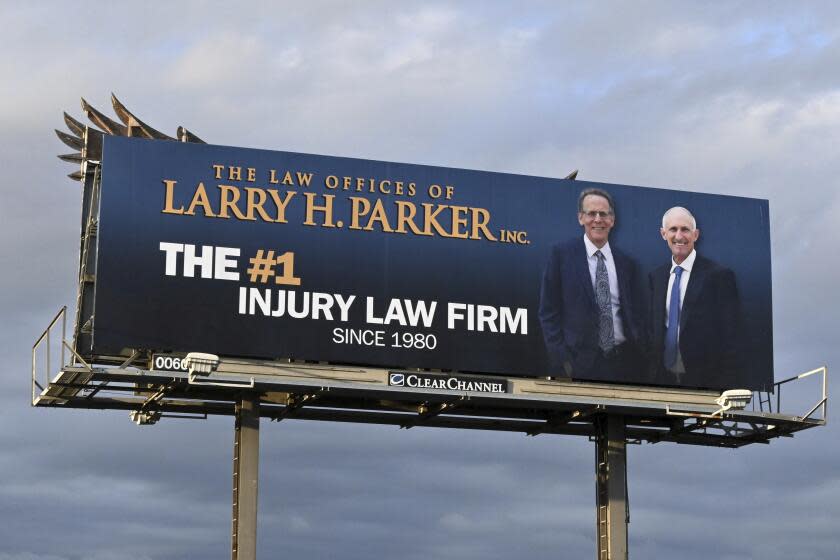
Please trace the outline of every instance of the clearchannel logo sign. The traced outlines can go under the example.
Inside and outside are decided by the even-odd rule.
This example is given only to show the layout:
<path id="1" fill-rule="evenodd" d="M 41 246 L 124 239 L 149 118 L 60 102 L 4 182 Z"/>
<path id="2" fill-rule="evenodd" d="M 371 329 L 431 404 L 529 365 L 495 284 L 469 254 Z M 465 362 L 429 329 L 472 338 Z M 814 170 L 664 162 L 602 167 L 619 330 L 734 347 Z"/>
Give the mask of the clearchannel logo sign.
<path id="1" fill-rule="evenodd" d="M 405 374 L 399 373 L 395 373 L 391 372 L 393 373 L 389 373 L 389 386 L 405 386 Z"/>
<path id="2" fill-rule="evenodd" d="M 508 380 L 494 377 L 472 377 L 437 375 L 414 373 L 389 372 L 388 381 L 389 386 L 419 389 L 437 389 L 459 391 L 493 393 L 508 393 Z"/>

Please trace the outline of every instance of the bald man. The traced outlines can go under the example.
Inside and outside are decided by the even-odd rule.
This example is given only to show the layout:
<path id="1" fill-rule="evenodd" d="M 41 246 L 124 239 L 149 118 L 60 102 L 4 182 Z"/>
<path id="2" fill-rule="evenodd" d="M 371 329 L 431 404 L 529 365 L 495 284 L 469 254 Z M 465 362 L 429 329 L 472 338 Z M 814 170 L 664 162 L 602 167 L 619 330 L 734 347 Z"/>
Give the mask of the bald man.
<path id="1" fill-rule="evenodd" d="M 673 207 L 663 214 L 661 234 L 671 253 L 670 262 L 655 270 L 649 275 L 650 304 L 649 327 L 652 350 L 652 367 L 656 382 L 668 385 L 722 389 L 734 388 L 738 372 L 738 342 L 740 327 L 739 301 L 734 272 L 696 253 L 695 244 L 700 235 L 694 216 L 684 207 Z"/>

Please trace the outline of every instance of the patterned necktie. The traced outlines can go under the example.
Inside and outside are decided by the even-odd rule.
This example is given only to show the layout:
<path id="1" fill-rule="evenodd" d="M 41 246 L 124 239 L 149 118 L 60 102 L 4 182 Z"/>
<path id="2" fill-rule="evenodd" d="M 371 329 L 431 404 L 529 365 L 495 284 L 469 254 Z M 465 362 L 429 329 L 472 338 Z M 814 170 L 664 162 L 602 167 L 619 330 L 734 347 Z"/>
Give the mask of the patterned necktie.
<path id="1" fill-rule="evenodd" d="M 595 280 L 595 289 L 596 301 L 599 311 L 599 347 L 605 352 L 611 351 L 615 345 L 614 330 L 609 279 L 604 256 L 600 250 L 595 252 L 598 261 L 596 269 Z"/>
<path id="2" fill-rule="evenodd" d="M 677 361 L 678 347 L 678 332 L 680 320 L 680 287 L 681 275 L 683 271 L 682 267 L 676 266 L 674 270 L 674 278 L 671 290 L 668 318 L 668 326 L 665 338 L 664 365 L 669 370 L 673 368 Z"/>

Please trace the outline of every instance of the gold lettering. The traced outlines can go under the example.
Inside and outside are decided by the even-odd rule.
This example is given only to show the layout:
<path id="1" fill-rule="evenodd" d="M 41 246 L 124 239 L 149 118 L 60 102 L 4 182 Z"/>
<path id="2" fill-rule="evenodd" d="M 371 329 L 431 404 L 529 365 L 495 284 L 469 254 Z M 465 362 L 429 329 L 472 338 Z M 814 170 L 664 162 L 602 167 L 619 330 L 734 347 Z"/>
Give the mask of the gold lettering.
<path id="1" fill-rule="evenodd" d="M 488 225 L 490 219 L 490 215 L 489 211 L 483 208 L 471 208 L 472 216 L 472 233 L 470 237 L 472 239 L 479 239 L 478 233 L 480 229 L 485 238 L 491 241 L 496 241 L 497 239 L 491 233 L 486 226 Z"/>
<path id="2" fill-rule="evenodd" d="M 241 175 L 242 167 L 230 166 L 229 169 L 229 180 L 234 181 L 241 181 Z M 221 218 L 221 213 L 220 216 Z"/>
<path id="3" fill-rule="evenodd" d="M 380 222 L 382 231 L 390 233 L 393 231 L 388 221 L 384 206 L 381 199 L 377 199 L 372 211 L 369 219 L 364 229 L 370 231 L 374 230 L 373 223 L 376 222 Z"/>
<path id="4" fill-rule="evenodd" d="M 414 221 L 414 218 L 416 214 L 416 207 L 413 203 L 405 201 L 396 201 L 395 203 L 398 211 L 396 232 L 401 233 L 407 233 L 405 226 L 407 225 L 415 235 L 428 235 L 418 228 Z"/>
<path id="5" fill-rule="evenodd" d="M 299 286 L 301 285 L 301 278 L 294 276 L 294 252 L 287 252 L 276 258 L 276 263 L 282 267 L 282 274 L 275 273 L 275 284 Z"/>
<path id="6" fill-rule="evenodd" d="M 238 188 L 232 186 L 222 185 L 217 185 L 221 192 L 220 193 L 220 208 L 218 218 L 229 218 L 228 210 L 231 210 L 236 218 L 240 220 L 244 220 L 247 218 L 236 205 L 236 204 L 240 198 L 241 194 Z"/>
<path id="7" fill-rule="evenodd" d="M 254 168 L 247 168 L 247 181 L 252 182 L 256 181 L 256 169 Z"/>
<path id="8" fill-rule="evenodd" d="M 298 185 L 304 186 L 306 187 L 310 186 L 311 180 L 313 176 L 313 173 L 308 173 L 296 172 Z"/>
<path id="9" fill-rule="evenodd" d="M 451 206 L 452 212 L 452 227 L 451 236 L 453 237 L 466 239 L 469 234 L 465 231 L 462 232 L 460 228 L 468 226 L 468 221 L 465 215 L 468 213 L 469 208 L 464 206 Z"/>
<path id="10" fill-rule="evenodd" d="M 294 185 L 294 184 L 291 173 L 287 171 L 284 176 L 282 182 L 283 184 L 288 185 Z"/>
<path id="11" fill-rule="evenodd" d="M 262 189 L 258 188 L 244 187 L 247 194 L 246 220 L 256 221 L 255 212 L 259 214 L 262 220 L 268 222 L 272 221 L 271 217 L 268 215 L 263 206 L 267 199 L 265 191 Z"/>
<path id="12" fill-rule="evenodd" d="M 180 215 L 184 213 L 184 209 L 182 204 L 178 209 L 173 208 L 174 190 L 176 184 L 176 180 L 163 180 L 166 189 L 165 196 L 165 204 L 162 212 Z"/>
<path id="13" fill-rule="evenodd" d="M 202 181 L 200 182 L 197 187 L 191 202 L 185 214 L 190 215 L 196 215 L 195 209 L 197 206 L 201 206 L 203 210 L 203 214 L 207 217 L 216 217 L 216 214 L 213 212 L 212 207 Z"/>
<path id="14" fill-rule="evenodd" d="M 212 166 L 215 171 L 215 179 L 221 179 L 221 175 L 223 168 L 224 170 L 224 165 L 220 164 L 215 164 Z"/>
<path id="15" fill-rule="evenodd" d="M 490 229 L 491 212 L 487 209 L 434 203 L 423 203 L 422 215 L 417 204 L 407 200 L 393 200 L 397 212 L 392 214 L 386 198 L 368 198 L 361 196 L 348 196 L 351 203 L 349 229 L 452 238 L 511 242 L 523 245 L 530 244 L 526 232 L 502 230 L 495 236 Z M 161 179 L 165 189 L 162 213 L 195 216 L 200 208 L 204 217 L 235 218 L 239 220 L 287 223 L 286 210 L 298 191 L 233 186 L 219 184 L 218 208 L 214 209 L 203 182 L 199 182 L 185 211 L 184 203 L 176 206 L 175 192 L 178 181 L 170 179 Z M 386 179 L 330 176 L 325 177 L 326 188 L 337 189 L 341 184 L 352 190 L 366 189 L 386 195 L 407 192 L 414 195 L 416 184 Z M 334 221 L 334 195 L 305 192 L 306 205 L 304 226 L 345 227 L 343 221 Z M 303 185 L 309 186 L 315 173 L 286 171 L 282 181 L 278 181 L 275 170 L 270 170 L 273 182 L 294 183 L 295 178 Z M 453 186 L 430 185 L 430 194 L 440 197 L 453 193 Z M 224 168 L 235 176 L 239 168 L 214 165 L 214 171 L 219 174 Z M 249 181 L 256 176 L 257 168 L 244 168 Z M 269 194 L 276 211 L 265 206 L 269 203 Z M 320 220 L 316 222 L 318 212 Z"/>
<path id="16" fill-rule="evenodd" d="M 363 229 L 359 224 L 359 217 L 367 215 L 370 211 L 370 203 L 366 198 L 358 197 L 348 197 L 351 201 L 351 223 L 348 229 Z"/>
<path id="17" fill-rule="evenodd" d="M 451 237 L 451 235 L 438 223 L 436 217 L 445 209 L 449 207 L 445 205 L 437 205 L 430 203 L 423 203 L 425 223 L 424 234 L 427 235 L 433 235 L 432 228 L 440 235 L 443 237 Z M 435 206 L 436 210 L 432 211 Z"/>
<path id="18" fill-rule="evenodd" d="M 306 219 L 303 224 L 305 225 L 314 226 L 320 225 L 324 227 L 336 227 L 332 220 L 333 214 L 333 200 L 336 195 L 322 195 L 326 203 L 322 206 L 315 205 L 315 198 L 319 195 L 307 192 L 303 194 L 307 198 L 306 213 Z M 315 211 L 324 212 L 324 222 L 320 224 L 315 223 L 314 218 Z"/>
<path id="19" fill-rule="evenodd" d="M 270 171 L 269 184 L 278 184 L 279 182 L 276 175 L 276 170 L 272 169 Z"/>
<path id="20" fill-rule="evenodd" d="M 290 200 L 297 193 L 294 191 L 286 191 L 284 198 L 281 200 L 278 191 L 274 189 L 267 189 L 270 195 L 277 208 L 277 217 L 274 221 L 278 223 L 287 223 L 285 216 L 286 208 Z"/>
<path id="21" fill-rule="evenodd" d="M 416 185 L 414 182 L 410 182 L 408 186 L 408 195 L 411 196 L 415 196 L 416 192 Z"/>

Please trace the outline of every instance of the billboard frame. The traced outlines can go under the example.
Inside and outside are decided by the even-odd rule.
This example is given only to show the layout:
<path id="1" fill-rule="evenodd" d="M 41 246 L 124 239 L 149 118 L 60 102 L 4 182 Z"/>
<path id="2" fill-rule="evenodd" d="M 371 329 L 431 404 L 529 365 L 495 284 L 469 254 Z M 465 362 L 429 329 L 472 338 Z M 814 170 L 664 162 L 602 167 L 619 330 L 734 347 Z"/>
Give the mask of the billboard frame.
<path id="1" fill-rule="evenodd" d="M 716 391 L 609 384 L 541 378 L 506 377 L 510 391 L 500 394 L 423 387 L 389 386 L 388 376 L 394 369 L 295 362 L 221 358 L 211 375 L 198 377 L 186 371 L 154 369 L 147 356 L 139 352 L 115 366 L 107 356 L 105 362 L 83 360 L 56 331 L 66 329 L 66 307 L 59 312 L 32 348 L 32 406 L 150 411 L 175 415 L 233 415 L 235 403 L 243 393 L 263 395 L 260 416 L 278 421 L 288 418 L 395 425 L 406 429 L 417 426 L 521 432 L 530 436 L 553 434 L 595 437 L 597 418 L 614 413 L 626 417 L 628 439 L 635 442 L 663 442 L 735 448 L 784 436 L 827 423 L 827 370 L 825 366 L 774 383 L 774 394 L 755 391 L 751 410 L 722 410 Z M 780 414 L 783 386 L 814 375 L 821 376 L 820 395 L 811 408 L 799 415 Z M 67 356 L 71 359 L 56 370 L 51 365 Z M 409 374 L 429 373 L 418 370 L 395 370 Z M 47 359 L 37 359 L 39 350 Z M 57 348 L 52 341 L 61 339 Z"/>
<path id="2" fill-rule="evenodd" d="M 66 306 L 58 313 L 32 347 L 32 407 L 126 410 L 138 425 L 154 424 L 164 417 L 206 418 L 210 415 L 231 415 L 236 418 L 233 469 L 234 493 L 232 541 L 233 559 L 255 558 L 260 418 L 313 420 L 394 425 L 408 429 L 418 426 L 520 432 L 530 436 L 545 434 L 585 436 L 596 443 L 596 544 L 599 559 L 627 558 L 627 512 L 626 443 L 661 442 L 733 448 L 768 441 L 827 423 L 827 370 L 824 366 L 757 390 L 752 410 L 729 410 L 718 401 L 719 391 L 629 385 L 493 375 L 505 380 L 506 393 L 495 394 L 424 387 L 390 387 L 392 370 L 316 363 L 220 358 L 211 375 L 200 379 L 190 372 L 154 370 L 154 349 L 124 349 L 123 355 L 79 355 L 79 348 L 91 348 L 97 257 L 103 135 L 205 143 L 181 126 L 174 138 L 149 127 L 125 108 L 112 93 L 112 105 L 122 124 L 109 118 L 82 100 L 82 110 L 99 129 L 86 126 L 64 113 L 64 120 L 72 135 L 56 130 L 61 141 L 79 152 L 58 157 L 82 166 L 68 177 L 83 182 L 78 288 L 72 344 L 66 339 Z M 780 414 L 782 385 L 821 373 L 822 397 L 803 415 Z M 38 353 L 46 354 L 44 379 L 39 374 Z M 430 370 L 400 370 L 399 374 L 436 374 Z M 776 393 L 776 412 L 770 395 Z M 576 179 L 577 169 L 565 179 Z M 61 335 L 53 334 L 60 324 Z"/>

